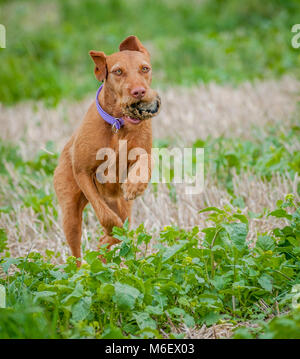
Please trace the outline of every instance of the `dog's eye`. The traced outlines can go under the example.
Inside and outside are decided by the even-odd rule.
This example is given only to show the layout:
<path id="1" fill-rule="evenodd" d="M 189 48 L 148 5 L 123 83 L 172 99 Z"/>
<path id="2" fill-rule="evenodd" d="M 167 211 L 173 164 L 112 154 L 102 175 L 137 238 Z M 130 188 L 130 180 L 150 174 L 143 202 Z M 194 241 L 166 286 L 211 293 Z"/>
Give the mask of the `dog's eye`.
<path id="1" fill-rule="evenodd" d="M 143 66 L 142 68 L 142 72 L 146 73 L 149 72 L 150 68 L 146 66 Z"/>
<path id="2" fill-rule="evenodd" d="M 115 74 L 119 76 L 122 74 L 122 70 L 120 69 L 118 69 L 114 71 Z"/>

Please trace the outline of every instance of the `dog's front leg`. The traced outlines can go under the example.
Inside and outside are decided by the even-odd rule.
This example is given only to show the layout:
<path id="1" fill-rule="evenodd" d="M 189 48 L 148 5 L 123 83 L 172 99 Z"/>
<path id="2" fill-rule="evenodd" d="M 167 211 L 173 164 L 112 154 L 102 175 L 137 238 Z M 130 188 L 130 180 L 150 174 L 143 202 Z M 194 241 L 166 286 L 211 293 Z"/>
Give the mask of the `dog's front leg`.
<path id="1" fill-rule="evenodd" d="M 147 187 L 148 183 L 141 183 L 143 182 L 137 183 L 133 183 L 128 181 L 121 186 L 123 193 L 124 197 L 126 201 L 133 200 L 137 197 L 143 194 Z"/>
<path id="2" fill-rule="evenodd" d="M 148 154 L 140 156 L 139 160 L 133 163 L 130 167 L 126 181 L 126 182 L 121 185 L 124 197 L 127 201 L 132 200 L 139 196 L 143 194 L 147 187 L 151 177 L 151 163 Z"/>
<path id="3" fill-rule="evenodd" d="M 109 207 L 101 197 L 97 189 L 93 180 L 92 176 L 85 172 L 80 172 L 75 174 L 75 177 L 78 184 L 85 196 L 91 204 L 95 211 L 97 217 L 99 221 L 103 227 L 106 233 L 110 238 L 111 233 L 114 226 L 118 227 L 122 227 L 123 223 L 120 217 L 112 210 Z M 115 242 L 110 244 L 114 244 L 119 241 L 114 238 L 110 240 Z"/>

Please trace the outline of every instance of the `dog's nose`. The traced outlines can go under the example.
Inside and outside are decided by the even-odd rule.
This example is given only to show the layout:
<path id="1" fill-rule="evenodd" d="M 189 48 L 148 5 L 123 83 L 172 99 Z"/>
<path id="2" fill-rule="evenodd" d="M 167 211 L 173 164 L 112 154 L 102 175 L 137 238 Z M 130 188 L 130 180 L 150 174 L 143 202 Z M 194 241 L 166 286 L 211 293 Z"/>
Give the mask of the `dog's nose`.
<path id="1" fill-rule="evenodd" d="M 136 87 L 138 88 L 134 88 L 131 92 L 131 95 L 136 98 L 140 99 L 144 97 L 146 92 L 146 89 L 143 87 Z"/>

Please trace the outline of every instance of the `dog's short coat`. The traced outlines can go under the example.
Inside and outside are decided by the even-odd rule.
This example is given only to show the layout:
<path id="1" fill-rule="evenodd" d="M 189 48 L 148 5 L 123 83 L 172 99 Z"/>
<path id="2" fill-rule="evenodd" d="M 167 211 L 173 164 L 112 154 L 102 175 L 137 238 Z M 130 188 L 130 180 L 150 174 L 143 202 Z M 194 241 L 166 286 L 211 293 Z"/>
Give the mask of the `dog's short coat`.
<path id="1" fill-rule="evenodd" d="M 128 117 L 128 106 L 140 103 L 153 103 L 158 96 L 156 92 L 150 88 L 152 73 L 149 53 L 136 36 L 129 36 L 119 46 L 120 51 L 107 57 L 103 52 L 89 51 L 95 65 L 95 74 L 97 79 L 104 82 L 103 88 L 98 97 L 101 107 L 112 116 L 124 119 L 124 125 L 116 134 L 112 130 L 111 125 L 104 121 L 97 111 L 95 102 L 91 105 L 83 121 L 63 149 L 54 176 L 54 186 L 62 212 L 63 229 L 73 256 L 80 259 L 81 253 L 82 213 L 85 206 L 90 202 L 105 233 L 100 240 L 100 246 L 106 243 L 108 248 L 119 242 L 111 233 L 114 226 L 121 227 L 127 217 L 130 222 L 132 201 L 146 190 L 147 183 L 132 183 L 128 180 L 124 183 L 119 183 L 118 172 L 118 148 L 119 140 L 127 140 L 128 153 L 132 148 L 140 147 L 146 150 L 147 154 L 151 156 L 152 137 L 151 119 L 141 120 Z M 96 155 L 99 149 L 105 147 L 113 148 L 117 156 L 117 179 L 116 183 L 99 183 L 96 178 L 96 171 L 99 165 L 104 162 L 96 159 Z M 135 161 L 127 161 L 128 177 Z M 148 168 L 148 182 L 151 176 L 151 162 L 149 157 Z"/>

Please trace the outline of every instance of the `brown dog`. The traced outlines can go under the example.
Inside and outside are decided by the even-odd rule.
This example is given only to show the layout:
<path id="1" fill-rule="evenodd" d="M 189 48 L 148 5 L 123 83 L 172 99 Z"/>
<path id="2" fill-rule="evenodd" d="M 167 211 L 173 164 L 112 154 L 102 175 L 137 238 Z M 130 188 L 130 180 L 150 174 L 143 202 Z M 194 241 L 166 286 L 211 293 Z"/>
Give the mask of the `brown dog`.
<path id="1" fill-rule="evenodd" d="M 129 36 L 119 46 L 120 52 L 107 56 L 103 52 L 89 51 L 95 65 L 95 74 L 97 79 L 105 82 L 98 98 L 100 105 L 105 112 L 112 116 L 122 119 L 123 125 L 118 131 L 102 118 L 97 110 L 96 101 L 91 105 L 83 121 L 64 148 L 54 175 L 54 186 L 62 211 L 64 232 L 73 256 L 80 259 L 81 253 L 82 212 L 87 203 L 90 202 L 106 234 L 100 239 L 100 245 L 107 244 L 108 248 L 119 242 L 111 233 L 114 226 L 121 227 L 127 217 L 130 222 L 132 201 L 146 190 L 147 183 L 129 181 L 131 171 L 137 161 L 126 159 L 127 167 L 126 171 L 127 179 L 123 184 L 119 177 L 119 155 L 125 155 L 119 152 L 119 140 L 126 140 L 128 153 L 132 148 L 141 147 L 151 156 L 152 134 L 151 121 L 148 117 L 156 115 L 160 106 L 160 101 L 157 93 L 150 88 L 152 76 L 149 53 L 135 36 Z M 96 177 L 97 168 L 105 161 L 96 159 L 97 151 L 102 148 L 111 148 L 116 154 L 116 183 L 100 183 Z M 148 166 L 148 182 L 151 176 L 151 161 L 149 155 Z M 146 110 L 148 105 L 151 111 Z"/>

